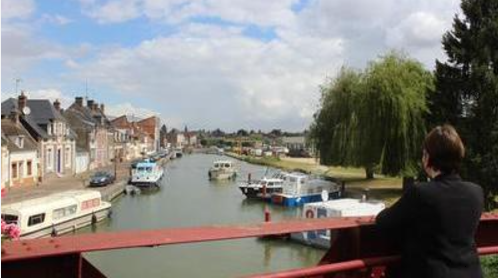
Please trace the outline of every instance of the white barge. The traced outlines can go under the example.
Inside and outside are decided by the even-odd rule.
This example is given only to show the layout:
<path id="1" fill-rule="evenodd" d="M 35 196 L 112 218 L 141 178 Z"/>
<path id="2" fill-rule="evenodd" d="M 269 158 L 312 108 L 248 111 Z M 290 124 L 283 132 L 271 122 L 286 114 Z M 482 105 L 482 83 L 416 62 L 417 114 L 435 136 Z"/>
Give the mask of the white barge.
<path id="1" fill-rule="evenodd" d="M 141 162 L 137 163 L 136 167 L 132 171 L 131 184 L 140 187 L 160 187 L 160 182 L 164 175 L 164 170 L 162 166 L 157 163 L 146 160 Z"/>
<path id="2" fill-rule="evenodd" d="M 378 201 L 365 201 L 354 199 L 345 198 L 335 200 L 305 204 L 302 211 L 302 218 L 317 218 L 350 217 L 374 216 L 376 215 L 385 208 L 385 204 Z M 291 239 L 305 244 L 320 248 L 329 249 L 332 242 L 335 238 L 337 231 L 332 232 L 329 230 L 320 230 L 318 231 L 312 231 L 296 233 L 291 233 Z"/>
<path id="3" fill-rule="evenodd" d="M 1 211 L 1 217 L 8 224 L 13 223 L 17 225 L 21 231 L 20 237 L 24 239 L 38 238 L 49 236 L 57 236 L 69 232 L 73 232 L 77 229 L 93 224 L 105 219 L 110 215 L 111 203 L 102 200 L 100 191 L 90 190 L 71 190 L 42 197 L 2 206 Z"/>
<path id="4" fill-rule="evenodd" d="M 209 169 L 208 174 L 210 180 L 234 179 L 236 178 L 237 172 L 234 165 L 232 161 L 226 160 L 218 160 L 220 161 L 215 161 L 213 162 L 213 166 Z"/>
<path id="5" fill-rule="evenodd" d="M 274 174 L 269 178 L 264 177 L 260 180 L 252 181 L 248 181 L 239 185 L 239 188 L 244 195 L 248 198 L 258 198 L 267 199 L 271 198 L 271 194 L 276 193 L 281 193 L 284 181 L 286 176 L 290 173 L 284 172 L 278 172 Z"/>
<path id="6" fill-rule="evenodd" d="M 342 193 L 340 185 L 335 181 L 322 177 L 315 177 L 300 173 L 289 173 L 285 178 L 282 187 L 282 191 L 279 193 L 273 193 L 271 196 L 271 203 L 273 204 L 294 207 L 309 203 L 322 201 L 322 194 L 326 194 L 328 199 L 336 199 L 340 198 Z"/>

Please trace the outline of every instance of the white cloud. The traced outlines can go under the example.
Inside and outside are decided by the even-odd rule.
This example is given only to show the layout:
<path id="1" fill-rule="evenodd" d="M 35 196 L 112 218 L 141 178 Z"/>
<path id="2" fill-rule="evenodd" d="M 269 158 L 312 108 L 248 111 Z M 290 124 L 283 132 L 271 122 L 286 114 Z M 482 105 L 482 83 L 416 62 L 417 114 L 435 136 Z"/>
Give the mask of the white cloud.
<path id="1" fill-rule="evenodd" d="M 86 5 L 87 7 L 87 14 L 92 17 L 96 19 L 101 23 L 113 23 L 126 21 L 138 17 L 140 14 L 137 1 L 131 0 L 117 1 L 109 1 L 103 4 L 90 3 Z"/>
<path id="2" fill-rule="evenodd" d="M 43 14 L 42 19 L 43 22 L 46 22 L 58 25 L 66 25 L 72 22 L 72 20 L 66 17 L 59 14 Z"/>
<path id="3" fill-rule="evenodd" d="M 241 123 L 251 128 L 268 128 L 282 126 L 288 128 L 304 128 L 310 120 L 313 109 L 318 99 L 318 86 L 323 81 L 326 74 L 332 72 L 342 64 L 340 57 L 342 50 L 340 39 L 320 39 L 283 33 L 281 40 L 274 40 L 267 42 L 248 38 L 236 32 L 211 31 L 199 36 L 196 30 L 204 28 L 197 25 L 193 28 L 188 27 L 177 36 L 158 38 L 142 42 L 138 47 L 117 49 L 101 53 L 99 57 L 89 63 L 80 64 L 79 76 L 84 76 L 101 85 L 110 87 L 128 97 L 138 97 L 157 104 L 162 115 L 181 115 L 189 125 L 215 128 L 219 126 L 236 129 Z"/>
<path id="4" fill-rule="evenodd" d="M 119 1 L 115 0 L 103 1 L 96 1 L 80 0 L 86 14 L 95 19 L 101 23 L 117 23 L 144 16 L 151 19 L 172 22 L 180 22 L 197 16 L 220 18 L 231 22 L 242 23 L 247 23 L 265 26 L 285 25 L 294 20 L 294 14 L 290 9 L 295 0 L 268 1 L 260 0 L 247 1 L 245 0 L 207 0 L 203 1 L 191 0 L 129 0 Z"/>
<path id="5" fill-rule="evenodd" d="M 392 48 L 403 49 L 413 57 L 419 59 L 429 68 L 433 68 L 435 58 L 442 58 L 440 43 L 442 34 L 451 27 L 452 18 L 459 10 L 459 0 L 443 0 L 439 1 L 421 0 L 417 1 L 405 0 L 384 0 L 380 1 L 362 0 L 336 0 L 332 1 L 322 0 L 317 0 L 301 13 L 294 28 L 299 34 L 312 34 L 320 38 L 335 37 L 341 37 L 344 41 L 344 59 L 350 65 L 361 67 L 368 61 Z"/>
<path id="6" fill-rule="evenodd" d="M 126 103 L 122 103 L 113 105 L 106 105 L 106 114 L 113 116 L 130 115 L 134 116 L 135 117 L 144 118 L 152 116 L 157 116 L 160 114 L 156 112 L 149 109 L 135 106 L 128 102 L 124 102 Z"/>
<path id="7" fill-rule="evenodd" d="M 25 19 L 32 15 L 35 9 L 35 3 L 31 0 L 1 0 L 1 12 L 2 20 L 21 19 Z"/>
<path id="8" fill-rule="evenodd" d="M 42 59 L 61 59 L 71 73 L 67 75 L 75 81 L 90 80 L 94 87 L 107 88 L 131 101 L 115 109 L 138 111 L 139 106 L 134 100 L 149 106 L 145 109 L 159 111 L 163 118 L 180 125 L 230 129 L 247 128 L 267 128 L 302 129 L 308 125 L 319 98 L 318 87 L 329 76 L 333 76 L 343 64 L 362 68 L 366 63 L 392 48 L 401 49 L 432 69 L 435 58 L 443 58 L 440 41 L 442 34 L 451 27 L 453 15 L 458 12 L 459 0 L 418 0 L 384 0 L 380 1 L 362 0 L 312 0 L 297 14 L 290 9 L 298 0 L 271 1 L 221 0 L 80 0 L 83 12 L 101 24 L 118 23 L 143 17 L 155 27 L 164 25 L 176 30 L 172 35 L 153 37 L 131 47 L 119 46 L 120 40 L 111 45 L 84 46 L 72 49 L 33 39 L 33 32 L 28 28 L 16 28 L 12 25 L 2 29 L 5 45 L 2 50 L 7 72 L 5 76 L 17 76 L 11 70 L 23 71 Z M 268 40 L 259 40 L 245 36 L 246 27 L 275 31 L 276 36 Z M 64 15 L 52 15 L 50 20 L 64 24 Z M 31 13 L 24 13 L 28 18 Z"/>
<path id="9" fill-rule="evenodd" d="M 68 107 L 72 103 L 74 99 L 67 95 L 62 93 L 59 89 L 55 88 L 45 88 L 47 89 L 30 90 L 26 90 L 25 93 L 28 99 L 47 99 L 54 103 L 55 99 L 60 101 L 63 108 Z M 2 93 L 2 101 L 9 98 L 16 98 L 19 96 L 14 93 Z M 19 94 L 20 92 L 22 90 L 19 90 Z"/>

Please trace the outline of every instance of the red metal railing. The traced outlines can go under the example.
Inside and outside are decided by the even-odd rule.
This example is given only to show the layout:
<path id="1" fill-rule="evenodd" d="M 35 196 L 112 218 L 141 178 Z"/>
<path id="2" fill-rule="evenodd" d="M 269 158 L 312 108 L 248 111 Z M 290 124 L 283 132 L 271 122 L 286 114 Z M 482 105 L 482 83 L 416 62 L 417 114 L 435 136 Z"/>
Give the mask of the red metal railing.
<path id="1" fill-rule="evenodd" d="M 87 252 L 127 248 L 150 247 L 172 244 L 180 244 L 257 237 L 286 235 L 291 233 L 327 229 L 338 230 L 338 234 L 332 246 L 316 267 L 297 269 L 268 274 L 257 275 L 252 277 L 324 277 L 333 273 L 341 273 L 350 274 L 354 272 L 355 277 L 381 277 L 385 266 L 394 263 L 398 260 L 394 250 L 390 249 L 378 233 L 373 224 L 373 218 L 342 218 L 330 219 L 316 219 L 300 220 L 254 224 L 250 225 L 216 226 L 189 228 L 176 228 L 153 230 L 145 230 L 90 234 L 52 238 L 6 242 L 2 245 L 2 274 L 6 277 L 85 277 L 98 278 L 105 277 L 101 272 L 83 258 L 82 253 Z M 481 255 L 498 253 L 498 214 L 484 214 L 481 219 L 476 239 Z"/>

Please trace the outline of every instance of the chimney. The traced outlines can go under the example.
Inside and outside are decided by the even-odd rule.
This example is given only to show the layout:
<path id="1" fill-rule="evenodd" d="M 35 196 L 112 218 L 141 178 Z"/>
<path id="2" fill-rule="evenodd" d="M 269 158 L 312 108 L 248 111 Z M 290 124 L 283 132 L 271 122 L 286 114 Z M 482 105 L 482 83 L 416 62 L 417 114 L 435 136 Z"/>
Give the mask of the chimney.
<path id="1" fill-rule="evenodd" d="M 60 101 L 57 99 L 56 99 L 53 104 L 55 109 L 60 112 L 61 112 Z"/>
<path id="2" fill-rule="evenodd" d="M 19 112 L 17 110 L 13 109 L 10 114 L 9 117 L 12 122 L 17 125 L 19 122 Z"/>
<path id="3" fill-rule="evenodd" d="M 19 97 L 18 98 L 18 105 L 19 111 L 23 111 L 23 110 L 27 105 L 27 97 L 24 92 L 25 91 L 21 91 L 21 93 Z"/>
<path id="4" fill-rule="evenodd" d="M 100 105 L 101 112 L 104 114 L 105 114 L 105 107 L 103 103 Z"/>
<path id="5" fill-rule="evenodd" d="M 88 108 L 93 110 L 93 106 L 94 102 L 93 100 L 87 100 L 87 106 Z"/>
<path id="6" fill-rule="evenodd" d="M 78 107 L 83 107 L 83 97 L 75 97 L 75 102 Z"/>

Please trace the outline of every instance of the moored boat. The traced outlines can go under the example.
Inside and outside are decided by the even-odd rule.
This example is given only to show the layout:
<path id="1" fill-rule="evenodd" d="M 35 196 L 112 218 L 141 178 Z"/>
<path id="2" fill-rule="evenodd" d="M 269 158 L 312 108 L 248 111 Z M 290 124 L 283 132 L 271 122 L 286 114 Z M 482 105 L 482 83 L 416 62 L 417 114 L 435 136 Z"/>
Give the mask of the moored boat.
<path id="1" fill-rule="evenodd" d="M 306 218 L 311 219 L 318 218 L 349 217 L 376 216 L 376 215 L 385 208 L 385 203 L 378 201 L 364 201 L 357 199 L 344 198 L 342 199 L 305 204 L 302 210 L 301 218 Z M 312 231 L 296 233 L 291 233 L 291 239 L 305 244 L 320 248 L 329 249 L 331 242 L 336 236 L 337 231 L 332 232 L 329 230 L 319 230 L 317 231 Z"/>
<path id="2" fill-rule="evenodd" d="M 131 184 L 140 187 L 160 187 L 160 182 L 163 177 L 164 173 L 164 169 L 158 163 L 149 161 L 144 161 L 137 163 L 136 168 L 132 170 Z"/>
<path id="3" fill-rule="evenodd" d="M 226 160 L 219 160 L 214 162 L 212 167 L 209 169 L 208 174 L 210 180 L 235 179 L 237 172 L 234 165 L 232 161 Z"/>
<path id="4" fill-rule="evenodd" d="M 57 236 L 98 222 L 105 219 L 110 215 L 111 203 L 102 201 L 101 192 L 94 190 L 71 190 L 66 192 L 56 193 L 51 195 L 2 206 L 1 211 L 1 217 L 8 224 L 13 223 L 17 225 L 21 231 L 20 238 L 37 238 L 49 236 Z"/>
<path id="5" fill-rule="evenodd" d="M 325 192 L 327 199 L 336 199 L 341 197 L 341 186 L 336 182 L 323 178 L 310 176 L 300 173 L 290 173 L 286 178 L 283 184 L 282 191 L 281 193 L 273 193 L 271 197 L 271 203 L 291 207 L 296 206 L 300 206 L 307 203 L 322 201 L 322 196 Z"/>
<path id="6" fill-rule="evenodd" d="M 249 198 L 261 198 L 265 199 L 270 198 L 272 193 L 278 193 L 282 192 L 282 188 L 285 177 L 289 173 L 285 172 L 277 172 L 269 178 L 264 177 L 260 180 L 253 181 L 248 181 L 239 185 L 239 188 L 244 195 Z"/>

